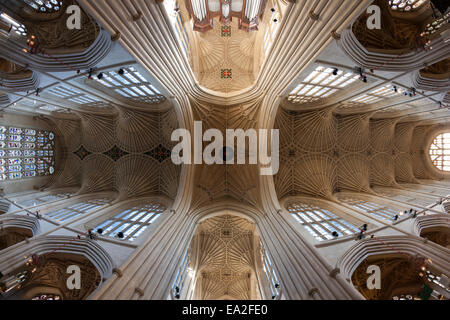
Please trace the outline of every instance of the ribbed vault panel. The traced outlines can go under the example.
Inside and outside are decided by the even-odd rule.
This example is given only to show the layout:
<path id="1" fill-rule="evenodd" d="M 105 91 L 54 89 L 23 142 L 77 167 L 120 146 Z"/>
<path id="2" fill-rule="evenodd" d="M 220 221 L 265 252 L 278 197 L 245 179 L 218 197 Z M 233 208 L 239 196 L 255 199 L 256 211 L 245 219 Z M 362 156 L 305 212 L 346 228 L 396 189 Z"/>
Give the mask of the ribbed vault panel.
<path id="1" fill-rule="evenodd" d="M 163 195 L 174 200 L 177 193 L 181 167 L 173 164 L 170 157 L 170 151 L 174 144 L 170 140 L 172 131 L 178 127 L 176 115 L 173 109 L 165 112 L 155 113 L 128 110 L 121 110 L 118 117 L 79 113 L 82 121 L 64 120 L 56 120 L 58 127 L 63 135 L 67 150 L 67 158 L 65 167 L 58 180 L 59 187 L 81 185 L 81 192 L 86 193 L 110 190 L 118 190 L 121 198 L 155 195 Z"/>
<path id="2" fill-rule="evenodd" d="M 395 185 L 395 169 L 394 160 L 391 154 L 387 153 L 378 153 L 370 159 L 370 184 L 383 186 L 387 186 L 387 187 Z"/>
<path id="3" fill-rule="evenodd" d="M 393 147 L 393 138 L 395 130 L 395 120 L 391 119 L 382 119 L 378 120 L 374 120 L 370 121 L 370 135 L 371 145 L 374 152 L 391 152 Z"/>
<path id="4" fill-rule="evenodd" d="M 105 152 L 109 150 L 114 146 L 115 142 L 114 121 L 113 117 L 85 114 L 87 113 L 79 113 L 82 119 L 81 124 L 82 124 L 83 140 L 83 144 L 88 151 L 101 153 Z"/>
<path id="5" fill-rule="evenodd" d="M 128 110 L 124 110 L 117 121 L 117 141 L 119 146 L 124 150 L 128 152 L 147 152 L 154 148 L 161 143 L 167 145 L 171 144 L 170 137 L 173 130 L 178 127 L 175 113 L 173 109 L 163 113 L 151 113 Z"/>
<path id="6" fill-rule="evenodd" d="M 85 158 L 83 162 L 82 168 L 83 176 L 82 180 L 83 182 L 81 190 L 82 193 L 91 193 L 95 192 L 111 190 L 114 188 L 115 164 L 113 160 L 105 155 L 97 154 L 93 154 Z"/>
<path id="7" fill-rule="evenodd" d="M 278 113 L 274 126 L 280 130 L 280 171 L 274 178 L 275 186 L 279 198 L 301 194 L 332 199 L 334 192 L 343 190 L 372 193 L 371 185 L 395 186 L 396 182 L 417 182 L 416 177 L 428 177 L 424 166 L 423 147 L 429 127 L 419 126 L 415 123 L 397 123 L 399 119 L 370 119 L 371 112 L 346 116 L 334 115 L 325 109 L 305 112 L 295 112 L 281 109 Z"/>

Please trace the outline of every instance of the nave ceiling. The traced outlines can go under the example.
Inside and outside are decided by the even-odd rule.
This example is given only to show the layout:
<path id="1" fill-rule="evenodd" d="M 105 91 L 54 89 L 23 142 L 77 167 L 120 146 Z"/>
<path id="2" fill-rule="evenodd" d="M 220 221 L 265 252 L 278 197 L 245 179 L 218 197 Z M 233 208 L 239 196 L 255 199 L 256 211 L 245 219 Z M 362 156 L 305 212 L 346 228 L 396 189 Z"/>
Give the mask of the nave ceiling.
<path id="1" fill-rule="evenodd" d="M 432 122 L 422 123 L 421 115 L 427 120 L 425 106 L 436 103 L 443 96 L 423 91 L 413 98 L 388 97 L 378 103 L 344 105 L 352 96 L 364 94 L 392 79 L 402 87 L 409 87 L 405 74 L 398 75 L 375 71 L 367 84 L 358 81 L 328 98 L 300 103 L 286 99 L 286 95 L 281 95 L 281 106 L 276 113 L 275 128 L 280 129 L 281 169 L 274 179 L 274 188 L 278 198 L 302 194 L 331 199 L 334 192 L 341 190 L 370 192 L 373 185 L 398 186 L 398 182 L 414 182 L 434 177 L 425 168 L 422 160 L 424 151 L 418 142 L 424 142 L 426 134 L 439 125 Z M 217 128 L 225 135 L 225 128 L 240 129 L 258 128 L 266 114 L 269 97 L 251 90 L 221 105 L 221 95 L 195 91 L 187 95 L 189 114 L 180 115 L 178 103 L 167 91 L 161 89 L 163 100 L 147 103 L 110 94 L 95 81 L 83 79 L 83 74 L 74 77 L 45 74 L 40 81 L 49 87 L 36 98 L 38 105 L 49 103 L 59 107 L 64 101 L 53 96 L 55 87 L 62 84 L 87 96 L 102 97 L 100 105 L 88 104 L 53 112 L 47 112 L 46 116 L 55 117 L 56 128 L 63 134 L 66 152 L 64 168 L 55 179 L 55 186 L 80 186 L 83 193 L 116 189 L 124 197 L 134 197 L 152 194 L 162 194 L 174 200 L 179 186 L 181 167 L 173 165 L 168 156 L 174 144 L 170 139 L 171 132 L 188 119 L 202 121 L 203 129 Z M 220 21 L 214 21 L 212 30 L 205 32 L 187 31 L 189 38 L 193 43 L 190 61 L 201 86 L 203 81 L 201 77 L 215 77 L 215 81 L 207 79 L 205 84 L 216 86 L 209 89 L 230 93 L 227 80 L 217 74 L 219 64 L 227 63 L 228 58 L 239 63 L 238 69 L 251 76 L 253 80 L 244 85 L 239 79 L 247 79 L 236 73 L 233 81 L 236 91 L 244 89 L 256 80 L 262 57 L 256 51 L 264 49 L 258 31 L 248 32 L 237 28 L 237 18 L 225 29 Z M 186 181 L 186 185 L 193 184 L 192 208 L 197 208 L 217 201 L 230 200 L 261 207 L 260 178 L 257 165 L 203 165 L 193 165 L 194 171 L 192 181 Z M 288 91 L 319 65 L 325 64 L 329 68 L 334 61 L 337 68 L 349 72 L 353 62 L 335 42 L 328 42 L 315 62 L 305 65 L 302 71 L 287 89 Z M 115 42 L 107 60 L 97 68 L 109 73 L 125 62 L 132 65 L 133 61 Z M 28 94 L 19 96 L 18 106 L 9 105 L 10 110 L 16 107 L 18 111 L 29 111 L 27 101 L 34 99 Z M 422 102 L 424 113 L 409 118 L 400 106 L 407 105 L 410 110 Z M 264 29 L 271 11 L 268 6 L 259 29 Z M 446 70 L 438 66 L 426 69 L 428 73 L 438 73 Z M 183 19 L 190 19 L 187 10 L 182 3 L 180 14 Z M 446 115 L 446 110 L 431 110 L 438 118 Z M 157 83 L 151 72 L 144 75 L 152 83 Z M 93 9 L 92 5 L 86 5 L 85 10 Z M 351 87 L 358 93 L 351 96 Z M 261 48 L 254 49 L 256 41 Z"/>
<path id="2" fill-rule="evenodd" d="M 242 203 L 263 215 L 269 197 L 276 204 L 283 198 L 300 195 L 335 200 L 334 194 L 343 190 L 373 194 L 375 186 L 402 188 L 401 183 L 420 183 L 420 179 L 438 179 L 443 178 L 427 167 L 425 148 L 430 134 L 448 126 L 446 120 L 449 111 L 435 106 L 447 96 L 448 85 L 444 83 L 438 92 L 431 90 L 428 74 L 445 74 L 445 67 L 434 65 L 417 75 L 420 70 L 370 71 L 368 84 L 358 80 L 349 87 L 324 98 L 297 103 L 289 98 L 291 92 L 319 65 L 350 71 L 356 64 L 333 36 L 331 31 L 341 32 L 371 1 L 359 1 L 348 8 L 325 1 L 302 1 L 289 5 L 292 15 L 274 43 L 274 52 L 263 65 L 263 44 L 258 33 L 238 30 L 235 20 L 231 24 L 231 37 L 223 36 L 223 25 L 216 19 L 212 30 L 194 36 L 196 57 L 184 57 L 163 16 L 158 15 L 154 2 L 138 2 L 135 7 L 123 9 L 121 1 L 112 1 L 108 4 L 89 0 L 83 0 L 79 2 L 113 36 L 119 35 L 106 59 L 98 65 L 99 71 L 116 72 L 118 68 L 133 65 L 149 73 L 144 76 L 159 89 L 160 95 L 150 102 L 124 97 L 85 78 L 85 70 L 75 77 L 72 70 L 65 70 L 60 74 L 41 71 L 41 86 L 46 89 L 37 97 L 24 93 L 8 96 L 7 109 L 27 115 L 39 113 L 49 119 L 63 144 L 62 164 L 48 183 L 40 188 L 79 187 L 81 194 L 113 190 L 118 192 L 120 200 L 155 195 L 164 196 L 176 202 L 182 197 L 185 210 L 191 212 L 219 203 Z M 260 177 L 258 165 L 210 165 L 202 164 L 182 167 L 173 164 L 170 158 L 171 150 L 175 144 L 170 138 L 173 131 L 180 127 L 192 129 L 194 121 L 202 121 L 203 129 L 217 128 L 225 137 L 225 129 L 275 128 L 280 130 L 280 171 L 273 177 Z M 250 276 L 255 263 L 253 259 L 255 226 L 245 220 L 228 215 L 205 220 L 199 226 L 200 252 L 199 263 L 203 268 L 202 298 L 214 299 L 228 296 L 239 299 L 250 299 L 252 294 Z M 385 97 L 374 103 L 355 103 L 352 99 L 393 83 L 403 88 L 410 88 L 415 80 L 425 87 L 414 97 Z M 50 90 L 62 85 L 78 91 L 74 96 L 93 96 L 96 101 L 86 105 L 53 96 Z M 296 20 L 305 22 L 305 28 L 291 26 Z M 312 9 L 320 11 L 319 20 L 310 15 Z M 231 78 L 220 73 L 226 69 L 232 69 Z M 137 7 L 144 13 L 139 19 L 135 13 Z M 50 105 L 59 111 L 38 109 Z M 192 193 L 191 198 L 185 197 L 186 189 Z M 338 52 L 334 61 L 329 52 Z M 224 229 L 234 235 L 230 239 Z M 129 51 L 122 60 L 121 53 Z M 341 17 L 334 22 L 334 14 Z"/>

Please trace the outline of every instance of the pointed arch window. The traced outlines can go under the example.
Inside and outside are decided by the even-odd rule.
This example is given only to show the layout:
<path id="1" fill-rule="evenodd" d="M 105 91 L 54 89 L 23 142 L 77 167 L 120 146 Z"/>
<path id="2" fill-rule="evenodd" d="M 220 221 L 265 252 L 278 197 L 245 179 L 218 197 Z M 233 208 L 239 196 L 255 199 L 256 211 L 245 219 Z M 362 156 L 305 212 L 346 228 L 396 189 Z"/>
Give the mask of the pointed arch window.
<path id="1" fill-rule="evenodd" d="M 430 147 L 429 153 L 433 164 L 437 168 L 442 171 L 450 172 L 450 131 L 439 135 L 436 137 Z"/>
<path id="2" fill-rule="evenodd" d="M 155 222 L 166 209 L 164 206 L 158 203 L 153 203 L 124 210 L 113 217 L 108 219 L 95 227 L 95 230 L 103 236 L 114 237 L 132 242 L 136 240 L 151 224 Z"/>
<path id="3" fill-rule="evenodd" d="M 54 161 L 55 136 L 53 132 L 44 130 L 38 130 L 26 128 L 0 126 L 0 181 L 11 180 L 16 180 L 33 177 L 52 175 L 54 173 L 55 159 Z"/>
<path id="4" fill-rule="evenodd" d="M 345 236 L 353 234 L 359 231 L 359 230 L 356 226 L 342 218 L 335 215 L 328 210 L 320 208 L 316 206 L 307 204 L 292 203 L 286 208 L 298 222 L 304 226 L 304 227 L 316 240 L 321 241 L 333 239 L 336 236 Z"/>

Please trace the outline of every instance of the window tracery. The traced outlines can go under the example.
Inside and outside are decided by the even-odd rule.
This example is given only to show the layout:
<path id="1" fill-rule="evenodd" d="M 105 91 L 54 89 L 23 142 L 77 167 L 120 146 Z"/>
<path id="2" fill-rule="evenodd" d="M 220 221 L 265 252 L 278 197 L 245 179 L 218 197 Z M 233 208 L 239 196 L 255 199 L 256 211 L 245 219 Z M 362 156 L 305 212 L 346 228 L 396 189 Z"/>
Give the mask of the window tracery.
<path id="1" fill-rule="evenodd" d="M 76 104 L 85 105 L 95 104 L 97 101 L 97 99 L 87 94 L 85 94 L 73 88 L 60 85 L 49 90 L 47 91 L 53 95 L 57 96 L 59 98 L 64 99 Z"/>
<path id="2" fill-rule="evenodd" d="M 100 78 L 96 77 L 94 79 L 106 87 L 112 89 L 119 94 L 126 98 L 127 98 L 144 102 L 155 103 L 161 102 L 166 98 L 134 67 L 130 66 L 131 67 L 120 69 L 123 71 L 115 72 L 116 71 L 103 72 L 103 77 Z"/>
<path id="3" fill-rule="evenodd" d="M 73 204 L 66 207 L 49 212 L 45 214 L 48 217 L 61 222 L 66 222 L 84 214 L 89 213 L 105 205 L 110 203 L 113 199 L 105 198 L 96 199 L 88 200 Z"/>
<path id="4" fill-rule="evenodd" d="M 339 200 L 348 205 L 352 206 L 378 218 L 389 222 L 393 222 L 395 216 L 399 213 L 399 210 L 395 210 L 387 206 L 383 205 L 373 202 L 357 199 L 350 198 L 344 197 L 346 198 L 339 198 Z"/>
<path id="5" fill-rule="evenodd" d="M 55 136 L 53 132 L 44 130 L 39 130 L 15 127 L 0 126 L 0 181 L 9 180 L 16 180 L 24 178 L 51 175 L 54 173 L 55 159 L 54 161 Z"/>
<path id="6" fill-rule="evenodd" d="M 288 100 L 297 103 L 301 103 L 312 102 L 329 96 L 355 82 L 360 77 L 350 72 L 346 72 L 329 67 L 319 66 L 306 77 L 289 95 Z"/>
<path id="7" fill-rule="evenodd" d="M 47 202 L 56 201 L 70 197 L 74 194 L 72 193 L 58 193 L 58 194 L 42 196 L 31 199 L 29 199 L 18 201 L 18 204 L 24 207 L 31 207 L 35 206 L 40 205 Z"/>
<path id="8" fill-rule="evenodd" d="M 113 217 L 108 219 L 95 227 L 97 231 L 100 229 L 103 236 L 112 237 L 117 237 L 124 240 L 130 241 L 134 241 L 153 223 L 157 220 L 160 215 L 167 209 L 162 205 L 158 203 L 149 204 L 128 209 L 122 211 Z"/>
<path id="9" fill-rule="evenodd" d="M 353 234 L 359 231 L 357 227 L 344 219 L 337 216 L 328 210 L 320 208 L 316 206 L 305 204 L 293 203 L 288 206 L 288 210 L 297 221 L 304 226 L 307 231 L 318 241 L 329 240 L 334 238 L 333 233 L 336 232 L 338 236 L 344 236 Z"/>
<path id="10" fill-rule="evenodd" d="M 442 171 L 450 171 L 450 133 L 444 133 L 437 136 L 432 143 L 429 150 L 429 154 L 433 164 L 435 167 Z"/>
<path id="11" fill-rule="evenodd" d="M 382 101 L 386 99 L 392 98 L 396 96 L 398 96 L 402 93 L 406 92 L 406 90 L 399 88 L 394 90 L 392 86 L 390 85 L 385 85 L 387 86 L 382 86 L 373 90 L 366 94 L 363 94 L 349 101 L 353 102 L 365 104 L 370 104 Z"/>
<path id="12" fill-rule="evenodd" d="M 435 33 L 445 26 L 448 25 L 450 17 L 450 12 L 448 12 L 448 13 L 428 24 L 426 26 L 424 30 L 421 35 L 423 36 L 426 35 L 431 35 Z"/>

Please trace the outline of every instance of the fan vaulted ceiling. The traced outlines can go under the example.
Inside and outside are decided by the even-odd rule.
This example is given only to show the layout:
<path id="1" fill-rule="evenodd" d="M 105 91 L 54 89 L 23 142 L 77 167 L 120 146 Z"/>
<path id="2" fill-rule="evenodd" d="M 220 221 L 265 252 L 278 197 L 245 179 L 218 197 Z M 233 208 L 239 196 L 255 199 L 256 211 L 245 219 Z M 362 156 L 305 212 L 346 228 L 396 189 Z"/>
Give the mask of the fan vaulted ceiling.
<path id="1" fill-rule="evenodd" d="M 133 7 L 126 6 L 123 1 L 79 0 L 86 13 L 96 19 L 86 47 L 77 42 L 74 51 L 86 50 L 73 70 L 50 61 L 34 61 L 27 70 L 13 67 L 24 60 L 18 48 L 15 56 L 2 51 L 1 71 L 8 74 L 23 73 L 23 87 L 32 87 L 31 91 L 0 88 L 3 93 L 0 103 L 7 112 L 36 116 L 54 129 L 61 145 L 58 170 L 50 180 L 36 188 L 79 186 L 81 194 L 102 191 L 117 191 L 120 200 L 155 195 L 166 197 L 174 202 L 174 211 L 191 212 L 219 204 L 239 204 L 262 215 L 267 211 L 278 211 L 280 200 L 290 196 L 301 195 L 335 200 L 335 193 L 346 190 L 374 194 L 376 186 L 399 187 L 403 183 L 420 183 L 422 179 L 443 178 L 427 167 L 424 157 L 427 137 L 437 130 L 448 128 L 449 109 L 441 107 L 448 102 L 449 85 L 445 67 L 435 66 L 448 58 L 448 45 L 437 39 L 436 50 L 423 56 L 433 66 L 420 72 L 420 68 L 410 68 L 415 55 L 397 64 L 379 66 L 379 54 L 390 54 L 370 46 L 371 37 L 361 39 L 372 52 L 357 42 L 357 36 L 364 36 L 357 22 L 351 34 L 350 22 L 360 20 L 371 1 L 301 1 L 295 4 L 285 1 L 274 11 L 287 13 L 275 28 L 271 6 L 267 6 L 259 21 L 258 30 L 243 30 L 237 18 L 223 24 L 219 17 L 207 18 L 210 30 L 200 33 L 189 27 L 192 18 L 182 2 L 179 8 L 186 37 L 183 43 L 171 24 L 174 12 L 162 13 L 163 7 L 153 1 L 137 1 Z M 204 129 L 215 128 L 224 133 L 226 129 L 274 128 L 280 130 L 280 171 L 274 176 L 259 176 L 259 165 L 174 165 L 170 158 L 172 146 L 171 133 L 178 128 L 192 129 L 194 121 L 202 121 Z M 254 267 L 254 225 L 245 220 L 226 215 L 209 219 L 199 225 L 200 261 L 202 268 L 202 298 L 214 299 L 226 296 L 241 299 L 252 298 L 250 276 Z M 403 34 L 411 35 L 414 30 L 398 27 L 395 39 L 376 34 L 397 49 Z M 101 52 L 89 51 L 95 34 Z M 206 15 L 194 9 L 198 21 L 206 20 Z M 356 68 L 364 58 L 367 64 L 360 74 Z"/>

